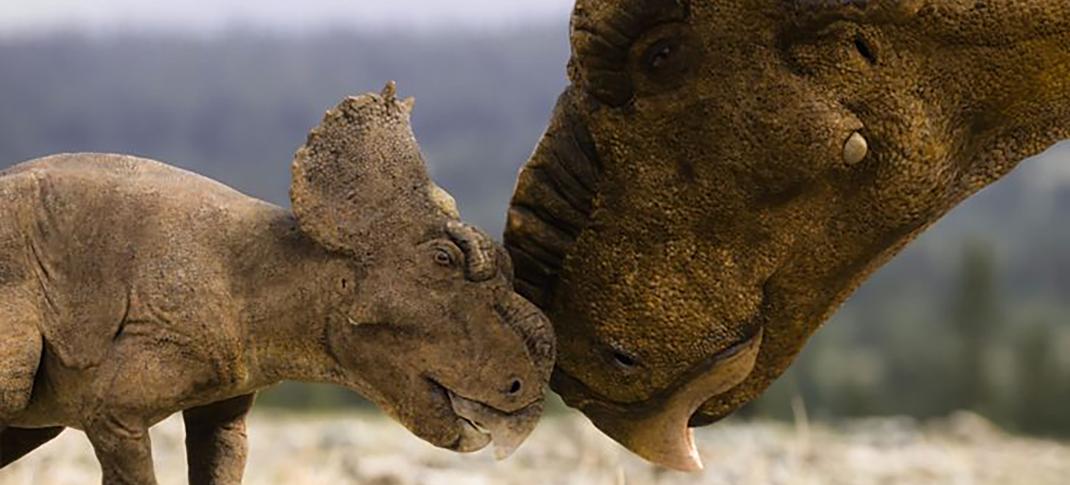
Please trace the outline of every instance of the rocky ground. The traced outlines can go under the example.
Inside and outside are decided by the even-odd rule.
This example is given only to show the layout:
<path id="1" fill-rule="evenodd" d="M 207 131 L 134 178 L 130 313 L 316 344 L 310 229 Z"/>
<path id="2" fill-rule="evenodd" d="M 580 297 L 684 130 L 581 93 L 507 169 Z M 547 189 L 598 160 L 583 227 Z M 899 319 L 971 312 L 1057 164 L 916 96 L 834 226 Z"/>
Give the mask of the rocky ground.
<path id="1" fill-rule="evenodd" d="M 523 448 L 510 460 L 496 464 L 486 451 L 469 457 L 437 450 L 411 436 L 399 426 L 376 415 L 356 414 L 312 417 L 258 413 L 251 421 L 251 455 L 246 477 L 247 484 L 527 484 L 848 484 L 855 485 L 878 484 L 1008 484 L 1053 485 L 1070 483 L 1070 444 L 1018 437 L 1000 431 L 977 416 L 962 413 L 945 420 L 922 424 L 903 418 L 859 420 L 832 426 L 826 425 L 732 422 L 698 431 L 697 436 L 706 466 L 704 474 L 690 475 L 655 469 L 632 457 L 595 431 L 582 417 L 571 415 L 548 418 Z M 84 435 L 70 430 L 55 441 L 0 473 L 0 485 L 80 485 L 99 481 L 99 471 Z M 185 484 L 181 421 L 170 419 L 152 430 L 157 471 L 162 485 Z"/>

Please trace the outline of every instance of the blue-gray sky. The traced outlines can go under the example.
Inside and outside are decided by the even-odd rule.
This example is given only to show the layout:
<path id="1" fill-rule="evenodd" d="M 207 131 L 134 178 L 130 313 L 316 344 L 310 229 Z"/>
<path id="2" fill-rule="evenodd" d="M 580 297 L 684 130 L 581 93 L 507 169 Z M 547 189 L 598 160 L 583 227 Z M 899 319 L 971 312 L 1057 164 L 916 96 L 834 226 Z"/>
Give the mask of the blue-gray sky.
<path id="1" fill-rule="evenodd" d="M 468 28 L 485 29 L 506 28 L 530 22 L 567 22 L 568 13 L 574 0 L 185 0 L 168 2 L 140 0 L 2 0 L 0 4 L 0 34 L 46 33 L 57 29 L 102 32 L 121 30 L 154 30 L 212 32 L 234 26 L 302 31 L 327 27 L 352 26 L 367 28 L 417 27 L 422 28 Z"/>

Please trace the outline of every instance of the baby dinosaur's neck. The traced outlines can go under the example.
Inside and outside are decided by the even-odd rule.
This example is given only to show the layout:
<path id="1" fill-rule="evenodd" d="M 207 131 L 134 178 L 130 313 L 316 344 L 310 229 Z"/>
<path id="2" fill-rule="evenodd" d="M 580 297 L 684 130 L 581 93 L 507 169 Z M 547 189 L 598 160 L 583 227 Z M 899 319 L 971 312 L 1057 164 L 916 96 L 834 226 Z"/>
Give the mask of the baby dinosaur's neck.
<path id="1" fill-rule="evenodd" d="M 282 209 L 273 208 L 250 218 L 250 239 L 246 246 L 235 251 L 235 293 L 241 301 L 240 330 L 245 337 L 245 360 L 253 387 L 266 387 L 284 380 L 324 383 L 343 384 L 341 369 L 329 351 L 325 332 L 328 320 L 336 317 L 331 310 L 337 307 L 338 290 L 333 285 L 346 276 L 337 256 L 325 251 L 301 232 L 291 213 Z"/>

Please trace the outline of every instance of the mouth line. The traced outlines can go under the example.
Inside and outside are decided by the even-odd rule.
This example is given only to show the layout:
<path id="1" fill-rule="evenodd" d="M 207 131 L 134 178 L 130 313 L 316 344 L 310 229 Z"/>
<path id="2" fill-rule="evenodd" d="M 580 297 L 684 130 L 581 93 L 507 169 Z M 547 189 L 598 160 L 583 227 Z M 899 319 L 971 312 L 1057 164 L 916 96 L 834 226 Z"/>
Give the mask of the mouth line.
<path id="1" fill-rule="evenodd" d="M 491 436 L 491 432 L 479 423 L 473 420 L 463 416 L 457 415 L 466 425 L 470 426 L 478 432 L 486 436 Z"/>
<path id="2" fill-rule="evenodd" d="M 458 414 L 454 409 L 454 400 L 457 395 L 451 390 L 434 379 L 426 376 L 423 378 L 430 384 L 432 393 L 440 398 L 444 403 L 445 408 L 453 419 L 453 423 L 458 431 L 458 434 L 455 440 L 446 447 L 455 450 L 462 448 L 466 440 L 466 437 L 470 437 L 469 433 L 464 430 L 467 428 L 472 430 L 486 438 L 486 443 L 480 446 L 475 450 L 468 450 L 473 451 L 484 448 L 491 443 L 491 436 L 490 432 L 476 422 Z"/>
<path id="3" fill-rule="evenodd" d="M 503 415 L 508 416 L 518 415 L 534 405 L 538 403 L 538 399 L 521 407 L 518 411 L 508 412 L 481 401 L 467 397 L 453 390 L 431 377 L 424 377 L 432 386 L 434 393 L 444 398 L 447 403 L 452 403 L 459 398 L 470 402 L 478 404 Z M 482 432 L 483 428 L 479 423 L 472 422 L 472 420 L 458 414 L 451 408 L 450 412 L 457 418 L 468 422 Z"/>
<path id="4" fill-rule="evenodd" d="M 730 359 L 749 347 L 758 338 L 763 334 L 764 325 L 758 324 L 751 324 L 747 336 L 724 350 L 704 359 L 691 367 L 675 379 L 668 385 L 662 388 L 644 400 L 632 402 L 622 402 L 611 399 L 592 389 L 583 382 L 559 367 L 554 370 L 553 379 L 554 383 L 558 385 L 564 384 L 570 387 L 579 387 L 585 396 L 576 403 L 577 408 L 585 411 L 592 406 L 597 406 L 603 410 L 625 415 L 641 415 L 657 412 L 672 395 L 674 390 L 713 369 L 718 363 Z"/>

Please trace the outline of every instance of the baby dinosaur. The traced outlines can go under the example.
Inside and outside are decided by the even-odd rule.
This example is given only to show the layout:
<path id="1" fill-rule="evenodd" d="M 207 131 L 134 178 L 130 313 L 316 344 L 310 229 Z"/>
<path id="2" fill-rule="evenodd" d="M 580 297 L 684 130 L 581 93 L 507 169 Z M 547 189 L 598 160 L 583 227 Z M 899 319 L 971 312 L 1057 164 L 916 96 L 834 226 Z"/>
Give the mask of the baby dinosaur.
<path id="1" fill-rule="evenodd" d="M 67 154 L 30 161 L 0 172 L 0 445 L 0 467 L 14 461 L 69 427 L 85 431 L 101 465 L 105 484 L 155 484 L 148 427 L 182 410 L 191 484 L 241 483 L 247 447 L 244 420 L 256 392 L 286 379 L 341 385 L 364 395 L 421 438 L 437 446 L 467 453 L 495 442 L 499 458 L 507 455 L 531 432 L 538 418 L 554 355 L 553 334 L 543 314 L 513 291 L 511 259 L 483 231 L 462 222 L 451 197 L 431 182 L 409 124 L 412 100 L 397 101 L 392 83 L 381 93 L 348 98 L 328 113 L 295 156 L 291 194 L 293 212 L 246 196 L 212 180 L 154 161 L 119 155 Z"/>

